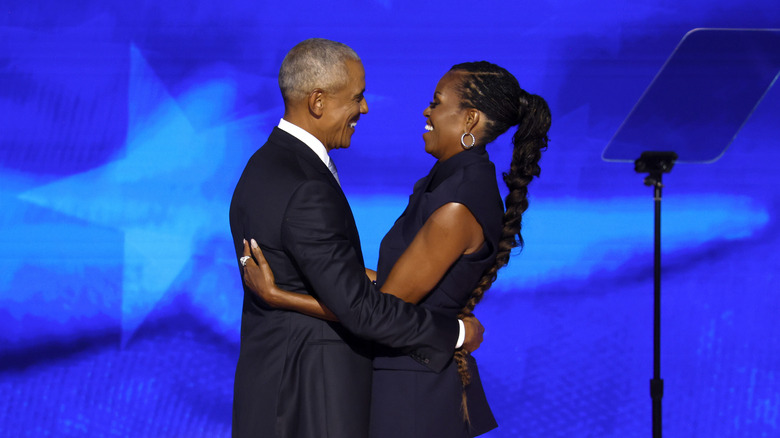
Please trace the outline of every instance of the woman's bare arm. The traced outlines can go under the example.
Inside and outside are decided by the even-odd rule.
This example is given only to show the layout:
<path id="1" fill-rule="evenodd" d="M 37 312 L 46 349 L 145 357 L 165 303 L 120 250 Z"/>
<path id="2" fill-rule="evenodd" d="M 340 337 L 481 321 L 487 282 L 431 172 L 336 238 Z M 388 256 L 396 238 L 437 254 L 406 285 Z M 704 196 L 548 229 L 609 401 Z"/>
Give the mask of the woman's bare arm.
<path id="1" fill-rule="evenodd" d="M 413 240 L 393 267 L 382 288 L 383 292 L 392 294 L 410 303 L 417 303 L 435 287 L 455 261 L 464 254 L 472 253 L 479 249 L 484 242 L 484 235 L 480 225 L 466 206 L 458 203 L 448 203 L 436 210 L 426 221 Z"/>

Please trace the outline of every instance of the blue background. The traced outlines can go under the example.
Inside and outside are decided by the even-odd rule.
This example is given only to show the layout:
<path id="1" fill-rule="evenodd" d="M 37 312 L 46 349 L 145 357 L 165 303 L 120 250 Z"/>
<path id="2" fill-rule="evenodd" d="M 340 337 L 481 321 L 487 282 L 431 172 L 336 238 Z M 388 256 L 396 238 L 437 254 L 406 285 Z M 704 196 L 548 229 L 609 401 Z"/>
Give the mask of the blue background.
<path id="1" fill-rule="evenodd" d="M 434 162 L 423 150 L 424 109 L 440 76 L 454 63 L 485 59 L 511 70 L 527 90 L 545 97 L 554 113 L 550 147 L 542 161 L 542 177 L 531 185 L 531 206 L 525 218 L 526 250 L 515 255 L 476 312 L 488 330 L 477 356 L 488 396 L 500 425 L 489 437 L 650 437 L 652 357 L 652 195 L 630 164 L 602 162 L 600 153 L 686 31 L 699 27 L 750 28 L 780 27 L 780 8 L 775 1 L 482 2 L 397 0 L 298 2 L 171 0 L 163 2 L 89 1 L 72 2 L 5 0 L 0 13 L 0 436 L 230 436 L 233 367 L 237 359 L 241 290 L 226 217 L 232 190 L 248 157 L 260 146 L 283 112 L 276 79 L 281 58 L 297 41 L 315 36 L 346 42 L 360 54 L 366 67 L 369 114 L 360 119 L 351 148 L 332 153 L 359 224 L 368 266 L 375 266 L 379 240 L 403 209 L 412 185 Z M 778 310 L 780 199 L 778 188 L 780 89 L 772 88 L 724 156 L 712 165 L 680 164 L 665 178 L 662 377 L 665 381 L 664 430 L 671 437 L 771 437 L 780 435 L 780 371 Z M 509 137 L 501 137 L 490 148 L 499 170 L 509 166 Z"/>

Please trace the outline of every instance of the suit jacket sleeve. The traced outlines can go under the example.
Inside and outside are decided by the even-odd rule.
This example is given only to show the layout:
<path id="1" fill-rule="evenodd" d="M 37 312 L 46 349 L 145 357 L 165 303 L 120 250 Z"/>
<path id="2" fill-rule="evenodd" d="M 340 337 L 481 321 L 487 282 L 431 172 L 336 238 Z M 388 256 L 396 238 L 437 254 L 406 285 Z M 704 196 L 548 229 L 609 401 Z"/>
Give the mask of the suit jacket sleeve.
<path id="1" fill-rule="evenodd" d="M 413 349 L 412 357 L 435 371 L 443 369 L 452 357 L 458 334 L 458 321 L 405 302 L 394 296 L 380 292 L 366 277 L 361 255 L 357 253 L 349 236 L 349 228 L 355 221 L 345 206 L 342 194 L 332 186 L 322 181 L 310 180 L 301 184 L 291 198 L 285 213 L 281 236 L 284 247 L 310 287 L 311 293 L 333 312 L 347 330 L 362 338 L 371 340 L 396 348 Z"/>

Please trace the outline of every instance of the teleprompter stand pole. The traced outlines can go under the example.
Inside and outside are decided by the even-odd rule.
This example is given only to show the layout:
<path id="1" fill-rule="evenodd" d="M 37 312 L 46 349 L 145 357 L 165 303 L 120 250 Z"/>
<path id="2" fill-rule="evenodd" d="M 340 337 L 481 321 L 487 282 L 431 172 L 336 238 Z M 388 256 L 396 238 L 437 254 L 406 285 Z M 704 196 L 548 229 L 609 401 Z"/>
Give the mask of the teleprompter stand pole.
<path id="1" fill-rule="evenodd" d="M 654 349 L 653 377 L 650 382 L 650 390 L 652 401 L 652 438 L 662 438 L 662 402 L 664 386 L 660 371 L 661 319 L 661 226 L 662 174 L 669 173 L 678 157 L 675 152 L 643 152 L 635 162 L 635 172 L 640 173 L 650 173 L 644 180 L 644 184 L 654 188 L 655 219 L 654 244 Z"/>

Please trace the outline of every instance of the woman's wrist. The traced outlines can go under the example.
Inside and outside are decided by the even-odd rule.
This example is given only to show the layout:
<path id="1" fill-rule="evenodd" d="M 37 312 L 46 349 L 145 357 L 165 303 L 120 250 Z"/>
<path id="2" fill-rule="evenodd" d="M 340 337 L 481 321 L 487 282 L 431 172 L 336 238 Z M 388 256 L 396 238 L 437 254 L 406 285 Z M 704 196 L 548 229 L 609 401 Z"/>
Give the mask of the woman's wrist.
<path id="1" fill-rule="evenodd" d="M 279 288 L 274 285 L 274 286 L 270 288 L 267 294 L 267 298 L 266 300 L 268 304 L 272 307 L 277 308 L 283 307 L 282 304 L 283 304 L 282 299 L 284 296 L 283 292 Z"/>

